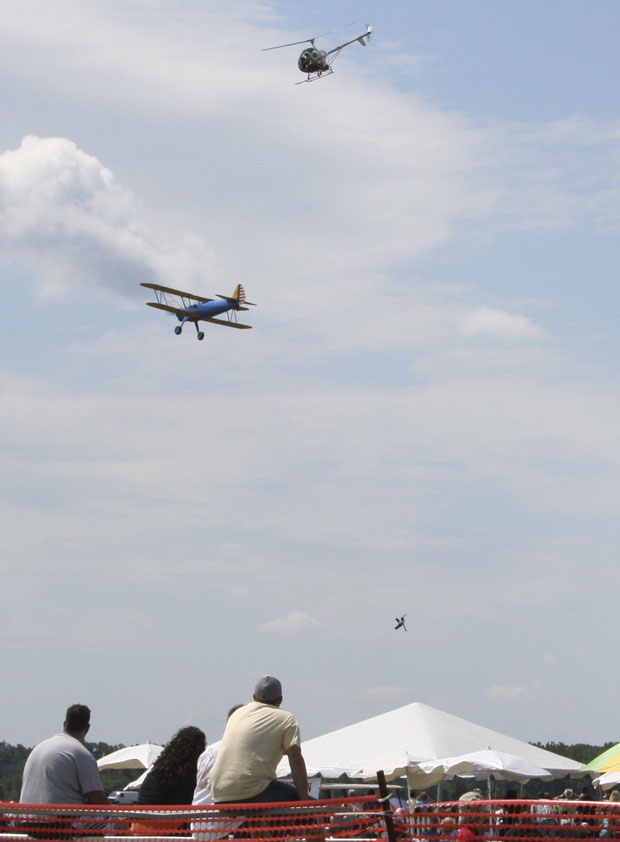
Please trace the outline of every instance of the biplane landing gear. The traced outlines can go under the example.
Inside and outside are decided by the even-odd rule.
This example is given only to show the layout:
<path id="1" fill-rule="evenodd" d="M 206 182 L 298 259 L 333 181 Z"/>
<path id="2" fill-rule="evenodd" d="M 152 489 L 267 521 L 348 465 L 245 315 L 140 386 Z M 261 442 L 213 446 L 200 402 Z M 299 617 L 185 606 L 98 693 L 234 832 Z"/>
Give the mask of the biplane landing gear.
<path id="1" fill-rule="evenodd" d="M 204 332 L 200 331 L 198 331 L 197 335 L 197 339 L 199 340 L 203 340 L 205 335 Z"/>
<path id="2" fill-rule="evenodd" d="M 180 335 L 182 331 L 182 327 L 179 325 L 175 327 L 174 331 L 176 335 Z"/>

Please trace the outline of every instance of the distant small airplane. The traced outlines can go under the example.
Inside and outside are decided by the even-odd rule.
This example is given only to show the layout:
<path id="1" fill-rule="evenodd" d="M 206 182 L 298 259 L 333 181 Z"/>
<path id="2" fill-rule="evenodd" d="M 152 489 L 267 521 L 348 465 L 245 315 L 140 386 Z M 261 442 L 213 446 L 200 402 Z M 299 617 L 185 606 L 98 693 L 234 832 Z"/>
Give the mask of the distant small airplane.
<path id="1" fill-rule="evenodd" d="M 204 332 L 199 329 L 198 322 L 203 321 L 240 329 L 251 329 L 250 325 L 237 322 L 237 311 L 249 309 L 245 305 L 256 306 L 245 300 L 245 292 L 242 285 L 238 283 L 231 297 L 220 295 L 216 297 L 221 300 L 212 299 L 151 283 L 142 283 L 141 286 L 154 290 L 156 302 L 145 302 L 150 306 L 175 314 L 180 324 L 175 327 L 175 334 L 180 335 L 184 324 L 188 322 L 194 323 L 198 340 L 204 339 Z M 178 299 L 181 303 L 169 303 L 167 296 L 171 295 Z M 223 313 L 227 313 L 227 319 L 219 319 L 214 317 Z"/>
<path id="2" fill-rule="evenodd" d="M 406 626 L 405 623 L 406 612 L 402 617 L 398 618 L 397 616 L 395 619 L 396 624 L 395 629 L 396 630 L 403 627 L 406 632 L 407 630 Z"/>
<path id="3" fill-rule="evenodd" d="M 262 51 L 267 51 L 307 43 L 312 45 L 303 50 L 298 59 L 298 67 L 301 72 L 307 74 L 307 79 L 302 81 L 309 82 L 333 73 L 332 63 L 342 49 L 357 42 L 365 46 L 370 38 L 372 31 L 372 26 L 368 25 L 365 32 L 358 36 L 327 51 L 316 48 L 315 41 L 322 36 L 317 36 L 297 42 L 266 48 Z M 301 81 L 294 84 L 301 84 Z"/>

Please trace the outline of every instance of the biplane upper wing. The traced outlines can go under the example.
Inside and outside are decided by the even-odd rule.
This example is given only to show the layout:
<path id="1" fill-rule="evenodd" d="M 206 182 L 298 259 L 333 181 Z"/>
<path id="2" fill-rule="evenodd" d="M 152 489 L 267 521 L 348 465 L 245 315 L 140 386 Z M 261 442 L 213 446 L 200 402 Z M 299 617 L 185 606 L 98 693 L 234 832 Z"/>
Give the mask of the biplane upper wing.
<path id="1" fill-rule="evenodd" d="M 194 300 L 200 302 L 211 302 L 213 299 L 196 295 L 194 294 L 152 283 L 141 283 L 141 286 L 161 292 L 179 296 Z"/>
<path id="2" fill-rule="evenodd" d="M 198 314 L 194 311 L 176 307 L 159 302 L 146 302 L 148 306 L 167 311 L 172 313 L 178 316 L 197 319 Z"/>

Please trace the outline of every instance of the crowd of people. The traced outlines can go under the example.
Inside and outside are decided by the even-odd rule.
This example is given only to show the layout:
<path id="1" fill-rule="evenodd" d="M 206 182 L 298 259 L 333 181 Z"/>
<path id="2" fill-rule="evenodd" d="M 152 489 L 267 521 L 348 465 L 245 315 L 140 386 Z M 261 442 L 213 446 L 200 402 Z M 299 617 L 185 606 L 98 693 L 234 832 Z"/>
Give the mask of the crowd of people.
<path id="1" fill-rule="evenodd" d="M 548 792 L 540 791 L 536 799 L 519 799 L 515 790 L 509 789 L 500 800 L 487 801 L 479 788 L 475 788 L 461 795 L 458 802 L 434 804 L 426 792 L 422 792 L 411 804 L 410 815 L 406 821 L 409 838 L 430 842 L 427 837 L 433 837 L 439 842 L 455 839 L 459 842 L 483 842 L 486 836 L 494 839 L 513 838 L 528 840 L 559 838 L 566 839 L 620 839 L 620 807 L 611 806 L 620 802 L 620 791 L 615 790 L 597 800 L 587 786 L 583 786 L 578 794 L 569 787 L 553 799 Z"/>
<path id="2" fill-rule="evenodd" d="M 147 775 L 140 789 L 138 803 L 160 805 L 282 802 L 308 799 L 308 783 L 298 723 L 294 716 L 281 708 L 283 698 L 281 681 L 272 676 L 262 676 L 255 685 L 252 702 L 230 709 L 222 741 L 208 746 L 204 731 L 194 725 L 181 728 L 166 745 Z M 90 725 L 90 709 L 84 704 L 74 704 L 67 709 L 62 732 L 41 742 L 30 753 L 24 768 L 20 802 L 30 804 L 109 804 L 101 782 L 96 760 L 84 744 Z M 294 785 L 277 780 L 276 768 L 285 754 L 288 758 Z"/>

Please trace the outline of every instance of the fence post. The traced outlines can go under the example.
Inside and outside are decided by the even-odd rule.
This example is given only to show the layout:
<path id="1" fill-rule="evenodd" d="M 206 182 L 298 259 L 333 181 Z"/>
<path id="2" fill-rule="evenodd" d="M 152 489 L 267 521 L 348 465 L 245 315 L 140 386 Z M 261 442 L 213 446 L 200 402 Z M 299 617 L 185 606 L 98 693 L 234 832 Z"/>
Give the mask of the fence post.
<path id="1" fill-rule="evenodd" d="M 391 807 L 389 800 L 389 796 L 386 783 L 384 771 L 379 769 L 376 773 L 383 810 L 383 814 L 389 842 L 397 842 L 397 837 L 394 826 Z"/>

